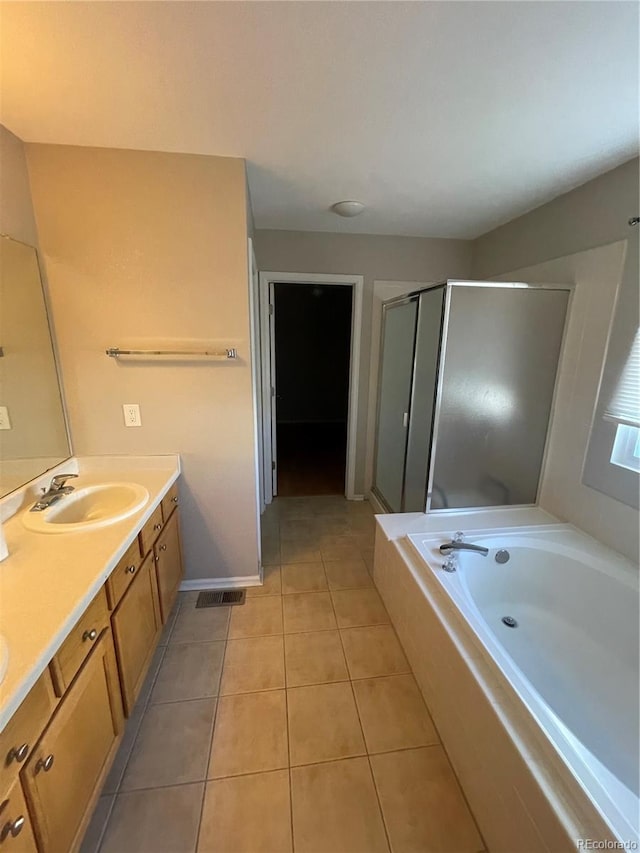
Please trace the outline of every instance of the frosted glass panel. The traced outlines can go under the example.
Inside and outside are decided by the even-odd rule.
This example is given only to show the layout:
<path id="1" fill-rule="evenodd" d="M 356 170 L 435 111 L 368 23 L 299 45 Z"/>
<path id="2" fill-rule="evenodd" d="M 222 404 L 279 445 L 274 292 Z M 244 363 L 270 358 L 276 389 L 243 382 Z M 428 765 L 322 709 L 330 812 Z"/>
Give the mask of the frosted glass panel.
<path id="1" fill-rule="evenodd" d="M 406 512 L 425 512 L 428 470 L 431 442 L 432 422 L 435 400 L 444 296 L 444 287 L 422 292 L 419 301 L 416 340 L 415 363 L 405 471 L 404 498 L 402 510 Z"/>
<path id="2" fill-rule="evenodd" d="M 443 382 L 434 461 L 431 508 L 535 504 L 568 300 L 568 291 L 507 288 L 463 287 L 451 287 L 451 302 L 443 370 Z"/>
<path id="3" fill-rule="evenodd" d="M 408 302 L 385 307 L 381 370 L 379 392 L 378 428 L 376 450 L 375 489 L 392 512 L 401 512 L 407 432 L 405 414 L 408 419 L 412 379 L 417 299 Z"/>

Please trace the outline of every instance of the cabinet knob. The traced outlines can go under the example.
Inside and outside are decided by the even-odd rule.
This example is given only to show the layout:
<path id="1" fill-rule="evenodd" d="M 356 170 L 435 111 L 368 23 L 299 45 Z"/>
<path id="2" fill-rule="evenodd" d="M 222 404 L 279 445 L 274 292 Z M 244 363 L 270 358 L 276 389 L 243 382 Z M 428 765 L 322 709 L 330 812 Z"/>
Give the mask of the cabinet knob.
<path id="1" fill-rule="evenodd" d="M 84 632 L 82 636 L 83 641 L 89 640 L 93 642 L 96 638 L 98 633 L 96 629 L 92 629 Z"/>
<path id="2" fill-rule="evenodd" d="M 24 761 L 28 754 L 29 750 L 29 743 L 24 743 L 19 746 L 11 748 L 7 755 L 7 764 L 13 761 L 20 763 Z"/>
<path id="3" fill-rule="evenodd" d="M 35 774 L 41 771 L 48 772 L 54 764 L 54 754 L 50 754 L 43 759 L 39 758 L 35 766 Z"/>
<path id="4" fill-rule="evenodd" d="M 165 551 L 167 550 L 167 546 L 166 544 L 162 544 L 159 549 L 161 551 Z"/>
<path id="5" fill-rule="evenodd" d="M 171 498 L 172 503 L 177 504 L 178 504 L 178 500 L 179 500 L 177 496 L 175 496 Z"/>
<path id="6" fill-rule="evenodd" d="M 6 822 L 0 831 L 0 843 L 3 842 L 9 834 L 14 838 L 19 835 L 25 823 L 25 819 L 23 815 L 19 815 L 15 820 Z"/>
<path id="7" fill-rule="evenodd" d="M 160 559 L 159 555 L 155 555 L 154 558 L 154 562 L 158 563 Z"/>
<path id="8" fill-rule="evenodd" d="M 133 564 L 126 567 L 126 573 L 133 574 L 134 574 L 136 570 L 136 566 Z"/>
<path id="9" fill-rule="evenodd" d="M 162 523 L 158 523 L 153 526 L 154 531 L 155 530 L 160 530 L 162 527 Z"/>

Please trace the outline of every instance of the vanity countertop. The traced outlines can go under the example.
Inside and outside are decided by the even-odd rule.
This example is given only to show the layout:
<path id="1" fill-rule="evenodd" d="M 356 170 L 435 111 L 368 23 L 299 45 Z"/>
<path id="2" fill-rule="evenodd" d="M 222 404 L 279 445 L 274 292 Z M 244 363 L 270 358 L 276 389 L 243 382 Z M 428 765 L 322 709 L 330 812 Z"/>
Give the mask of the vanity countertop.
<path id="1" fill-rule="evenodd" d="M 176 454 L 150 457 L 90 457 L 73 459 L 59 467 L 60 471 L 79 473 L 73 484 L 77 488 L 112 481 L 139 483 L 149 491 L 149 499 L 144 507 L 125 519 L 107 526 L 87 531 L 52 534 L 30 532 L 23 525 L 21 517 L 25 505 L 2 524 L 10 556 L 0 563 L 0 634 L 6 638 L 9 654 L 8 670 L 0 686 L 0 732 L 5 726 L 136 536 L 180 473 L 180 459 Z M 57 469 L 44 477 L 48 482 Z"/>

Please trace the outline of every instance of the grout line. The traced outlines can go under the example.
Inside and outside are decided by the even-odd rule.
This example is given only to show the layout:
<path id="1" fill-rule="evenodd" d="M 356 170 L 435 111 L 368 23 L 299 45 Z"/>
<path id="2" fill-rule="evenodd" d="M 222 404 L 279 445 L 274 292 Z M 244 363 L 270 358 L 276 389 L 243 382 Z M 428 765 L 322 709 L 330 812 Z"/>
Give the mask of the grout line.
<path id="1" fill-rule="evenodd" d="M 289 688 L 288 684 L 286 660 L 285 639 L 285 635 L 283 635 L 283 658 L 285 686 L 284 690 L 285 698 L 286 729 L 287 737 L 287 769 L 289 784 L 290 830 L 292 852 L 295 851 L 293 811 L 292 775 L 291 770 L 291 745 L 289 708 L 288 697 Z"/>

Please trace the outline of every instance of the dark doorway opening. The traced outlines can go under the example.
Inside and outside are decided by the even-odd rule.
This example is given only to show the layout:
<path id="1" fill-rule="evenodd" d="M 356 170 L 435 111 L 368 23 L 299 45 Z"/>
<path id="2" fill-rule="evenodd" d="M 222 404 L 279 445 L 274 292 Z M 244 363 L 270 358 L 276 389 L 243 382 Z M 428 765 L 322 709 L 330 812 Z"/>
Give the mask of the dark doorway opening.
<path id="1" fill-rule="evenodd" d="M 352 310 L 352 287 L 342 285 L 274 283 L 277 473 L 277 493 L 281 496 L 297 496 L 339 494 L 344 495 L 347 436 Z"/>

